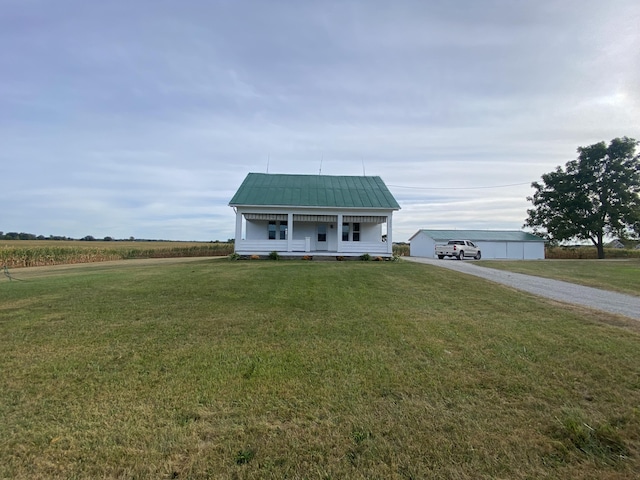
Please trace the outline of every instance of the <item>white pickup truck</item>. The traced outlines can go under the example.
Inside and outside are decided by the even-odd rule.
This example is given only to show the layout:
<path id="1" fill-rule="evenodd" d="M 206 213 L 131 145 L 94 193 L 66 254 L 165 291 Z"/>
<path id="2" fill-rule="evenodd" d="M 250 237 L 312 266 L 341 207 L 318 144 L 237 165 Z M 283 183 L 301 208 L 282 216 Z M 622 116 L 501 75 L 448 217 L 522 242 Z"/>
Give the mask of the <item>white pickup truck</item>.
<path id="1" fill-rule="evenodd" d="M 481 251 L 474 243 L 468 240 L 451 240 L 445 245 L 435 245 L 435 253 L 439 259 L 443 259 L 445 257 L 454 257 L 461 261 L 466 257 L 471 257 L 477 260 L 481 259 Z"/>

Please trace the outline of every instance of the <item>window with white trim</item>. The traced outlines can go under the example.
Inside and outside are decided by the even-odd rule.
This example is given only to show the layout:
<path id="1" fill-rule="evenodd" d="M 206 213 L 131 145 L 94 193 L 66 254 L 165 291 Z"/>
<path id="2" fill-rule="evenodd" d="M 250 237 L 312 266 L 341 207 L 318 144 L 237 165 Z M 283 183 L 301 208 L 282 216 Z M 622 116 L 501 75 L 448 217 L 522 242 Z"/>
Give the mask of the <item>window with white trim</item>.
<path id="1" fill-rule="evenodd" d="M 342 225 L 342 241 L 353 241 L 355 242 L 360 241 L 360 222 L 349 223 L 351 222 L 344 222 Z"/>
<path id="2" fill-rule="evenodd" d="M 287 238 L 288 225 L 287 221 L 269 221 L 268 226 L 268 239 L 271 240 L 277 240 L 275 239 L 286 240 Z"/>

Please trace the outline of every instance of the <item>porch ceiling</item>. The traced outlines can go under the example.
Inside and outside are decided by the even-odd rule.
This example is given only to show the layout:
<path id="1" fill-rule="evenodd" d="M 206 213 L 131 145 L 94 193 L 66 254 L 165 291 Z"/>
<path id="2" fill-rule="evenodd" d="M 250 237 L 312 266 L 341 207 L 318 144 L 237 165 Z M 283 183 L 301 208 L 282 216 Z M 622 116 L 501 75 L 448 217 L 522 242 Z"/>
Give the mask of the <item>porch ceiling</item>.
<path id="1" fill-rule="evenodd" d="M 332 222 L 336 223 L 338 219 L 338 215 L 317 215 L 295 214 L 293 216 L 294 223 L 295 221 L 304 222 Z M 343 222 L 349 222 L 370 223 L 381 224 L 386 223 L 387 219 L 385 216 L 381 216 L 343 215 Z M 282 221 L 288 219 L 287 214 L 250 213 L 244 213 L 244 217 L 248 220 L 266 220 L 271 221 L 278 220 Z"/>

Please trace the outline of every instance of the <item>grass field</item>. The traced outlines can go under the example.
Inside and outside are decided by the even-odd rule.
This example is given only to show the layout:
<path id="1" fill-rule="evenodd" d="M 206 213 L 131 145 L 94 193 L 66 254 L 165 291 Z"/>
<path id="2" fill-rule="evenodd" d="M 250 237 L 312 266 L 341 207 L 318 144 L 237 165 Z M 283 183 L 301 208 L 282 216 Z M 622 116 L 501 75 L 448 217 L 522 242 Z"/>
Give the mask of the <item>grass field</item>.
<path id="1" fill-rule="evenodd" d="M 478 265 L 504 270 L 550 278 L 638 296 L 640 295 L 640 257 L 639 259 L 599 260 L 551 260 L 529 261 L 483 261 Z"/>
<path id="2" fill-rule="evenodd" d="M 282 478 L 629 479 L 640 473 L 640 337 L 637 323 L 585 310 L 570 310 L 456 272 L 405 262 L 280 262 L 177 259 L 158 263 L 129 262 L 20 270 L 22 281 L 0 282 L 0 478 Z"/>

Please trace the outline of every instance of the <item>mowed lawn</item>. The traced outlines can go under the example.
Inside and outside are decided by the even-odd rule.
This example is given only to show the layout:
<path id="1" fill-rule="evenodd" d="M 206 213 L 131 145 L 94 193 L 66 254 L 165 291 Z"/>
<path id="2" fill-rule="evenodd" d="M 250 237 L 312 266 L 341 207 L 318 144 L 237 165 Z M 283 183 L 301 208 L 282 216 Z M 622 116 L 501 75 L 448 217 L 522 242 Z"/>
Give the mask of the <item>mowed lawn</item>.
<path id="1" fill-rule="evenodd" d="M 640 296 L 640 258 L 633 259 L 591 260 L 545 260 L 523 261 L 482 261 L 479 265 L 508 271 L 545 277 L 628 294 Z"/>
<path id="2" fill-rule="evenodd" d="M 591 311 L 572 311 L 491 283 L 443 269 L 405 262 L 238 261 L 193 259 L 189 262 L 102 264 L 50 271 L 21 270 L 23 281 L 0 281 L 0 478 L 166 478 L 453 479 L 629 479 L 640 473 L 640 334 L 636 324 Z"/>

